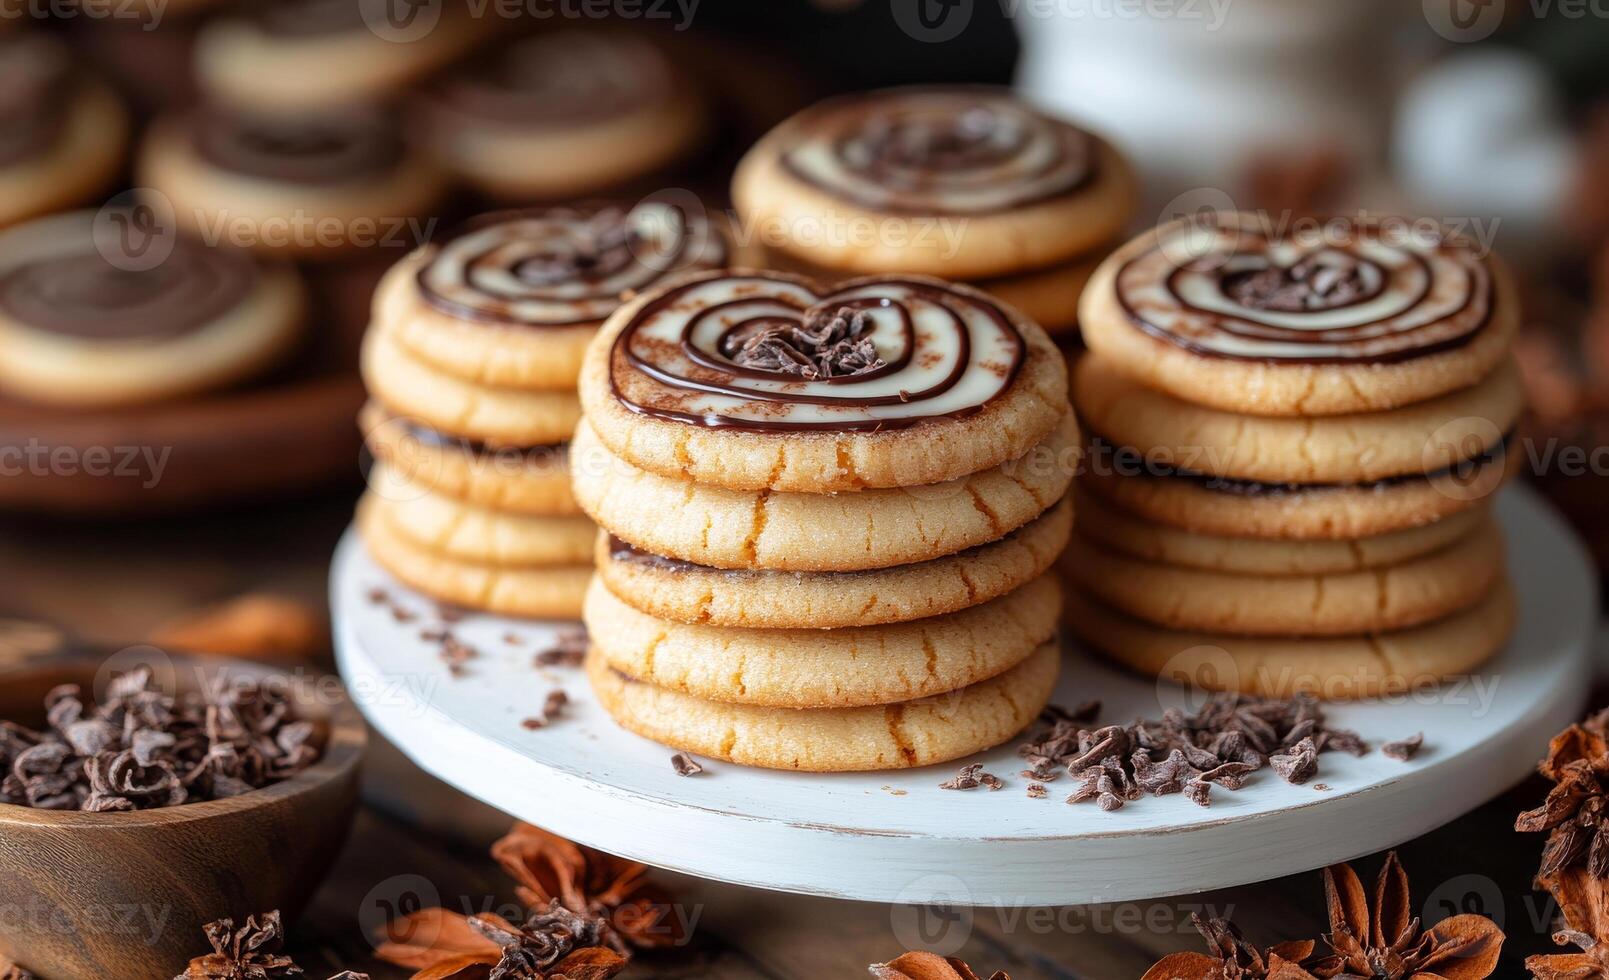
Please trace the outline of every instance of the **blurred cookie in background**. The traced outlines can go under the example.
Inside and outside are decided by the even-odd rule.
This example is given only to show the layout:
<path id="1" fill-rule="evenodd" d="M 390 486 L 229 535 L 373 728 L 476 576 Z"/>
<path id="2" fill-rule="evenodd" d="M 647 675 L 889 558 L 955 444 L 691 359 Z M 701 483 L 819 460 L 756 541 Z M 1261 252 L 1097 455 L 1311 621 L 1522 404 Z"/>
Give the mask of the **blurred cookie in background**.
<path id="1" fill-rule="evenodd" d="M 1137 192 L 1135 177 L 1125 160 L 1106 142 L 1064 120 L 1039 112 L 1002 87 L 906 87 L 835 98 L 801 112 L 770 132 L 744 157 L 733 179 L 733 199 L 746 227 L 778 255 L 779 264 L 829 279 L 876 273 L 916 273 L 968 281 L 1010 302 L 1054 334 L 1073 331 L 1083 284 L 1133 216 Z"/>
<path id="2" fill-rule="evenodd" d="M 305 296 L 299 277 L 287 267 L 262 265 L 244 251 L 206 246 L 185 238 L 148 236 L 140 209 L 117 212 L 74 212 L 28 223 L 0 234 L 0 389 L 29 400 L 73 406 L 108 406 L 155 401 L 227 385 L 263 369 L 292 346 L 304 322 Z"/>
<path id="3" fill-rule="evenodd" d="M 167 196 L 181 228 L 200 237 L 279 256 L 313 260 L 348 257 L 357 252 L 388 245 L 405 250 L 423 237 L 424 219 L 434 213 L 447 191 L 447 181 L 426 155 L 407 140 L 395 118 L 382 110 L 354 108 L 321 113 L 277 114 L 206 107 L 157 121 L 139 153 L 138 181 L 145 189 Z"/>
<path id="4" fill-rule="evenodd" d="M 112 90 L 72 61 L 68 49 L 53 37 L 26 31 L 13 31 L 0 36 L 0 227 L 84 203 L 108 187 L 122 168 L 127 148 L 129 124 L 125 110 Z"/>
<path id="5" fill-rule="evenodd" d="M 710 108 L 698 85 L 651 40 L 625 31 L 565 27 L 520 38 L 427 84 L 418 95 L 433 147 L 445 169 L 490 199 L 502 201 L 547 201 L 621 190 L 660 173 L 700 149 L 710 130 Z"/>
<path id="6" fill-rule="evenodd" d="M 498 28 L 500 21 L 462 0 L 438 4 L 422 4 L 399 10 L 384 0 L 278 0 L 205 23 L 196 42 L 195 69 L 203 95 L 214 101 L 260 109 L 281 110 L 321 109 L 344 104 L 363 104 L 386 100 L 408 85 L 455 61 Z"/>

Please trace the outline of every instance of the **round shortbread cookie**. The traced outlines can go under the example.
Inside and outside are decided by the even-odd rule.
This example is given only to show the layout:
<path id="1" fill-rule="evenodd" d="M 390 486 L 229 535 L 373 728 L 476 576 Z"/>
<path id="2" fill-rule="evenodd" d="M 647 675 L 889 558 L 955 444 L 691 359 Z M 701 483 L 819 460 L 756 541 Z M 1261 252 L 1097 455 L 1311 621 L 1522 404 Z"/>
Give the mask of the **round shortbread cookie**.
<path id="1" fill-rule="evenodd" d="M 942 558 L 880 570 L 826 573 L 722 570 L 649 554 L 603 532 L 598 535 L 595 559 L 603 583 L 638 609 L 662 620 L 754 629 L 830 629 L 904 622 L 951 613 L 999 597 L 1044 573 L 1066 545 L 1073 520 L 1072 501 L 1065 499 L 1038 518 L 1001 539 Z"/>
<path id="2" fill-rule="evenodd" d="M 1323 415 L 1386 411 L 1475 385 L 1506 358 L 1520 321 L 1517 288 L 1502 261 L 1423 221 L 1332 219 L 1322 225 L 1302 222 L 1281 230 L 1257 214 L 1217 213 L 1187 217 L 1144 233 L 1107 258 L 1084 291 L 1079 318 L 1086 342 L 1119 370 L 1190 402 L 1231 412 L 1270 416 Z"/>
<path id="3" fill-rule="evenodd" d="M 7 79 L 7 96 L 0 110 L 0 131 L 6 135 L 0 150 L 0 228 L 87 203 L 117 179 L 128 147 L 130 124 L 126 110 L 112 90 L 103 83 L 82 73 L 66 47 L 44 32 L 18 31 L 0 35 L 0 67 Z"/>
<path id="4" fill-rule="evenodd" d="M 361 359 L 362 374 L 372 397 L 392 413 L 436 430 L 499 448 L 551 445 L 567 441 L 580 417 L 580 405 L 574 392 L 496 388 L 472 384 L 427 365 L 397 344 L 388 325 L 375 322 L 365 334 Z"/>
<path id="5" fill-rule="evenodd" d="M 1079 517 L 1079 534 L 1106 549 L 1152 562 L 1207 571 L 1257 575 L 1323 575 L 1356 571 L 1398 564 L 1440 550 L 1469 533 L 1487 517 L 1488 508 L 1476 507 L 1420 527 L 1357 539 L 1288 541 L 1241 536 L 1200 534 L 1136 518 L 1086 490 L 1079 479 L 1073 493 Z"/>
<path id="6" fill-rule="evenodd" d="M 1439 470 L 1481 456 L 1513 430 L 1524 407 L 1524 392 L 1515 362 L 1507 360 L 1478 385 L 1426 401 L 1386 411 L 1312 418 L 1245 416 L 1188 403 L 1128 379 L 1112 361 L 1094 352 L 1081 357 L 1074 370 L 1074 401 L 1080 417 L 1089 430 L 1111 444 L 1137 450 L 1144 460 L 1205 475 L 1275 483 L 1360 483 Z"/>
<path id="7" fill-rule="evenodd" d="M 1061 572 L 1088 595 L 1123 613 L 1168 629 L 1254 636 L 1342 636 L 1402 629 L 1437 619 L 1474 604 L 1488 592 L 1503 568 L 1503 543 L 1496 524 L 1488 519 L 1467 536 L 1440 550 L 1396 565 L 1359 571 L 1317 575 L 1250 575 L 1188 569 L 1137 559 L 1099 548 L 1077 533 L 1057 565 Z"/>
<path id="8" fill-rule="evenodd" d="M 1505 443 L 1497 453 L 1448 472 L 1355 485 L 1296 485 L 1251 483 L 1186 474 L 1152 475 L 1088 464 L 1079 482 L 1114 505 L 1146 520 L 1207 535 L 1279 539 L 1348 541 L 1424 526 L 1484 505 L 1523 464 L 1523 454 Z"/>
<path id="9" fill-rule="evenodd" d="M 445 176 L 405 138 L 399 122 L 381 110 L 361 109 L 315 113 L 250 113 L 207 107 L 164 118 L 153 124 L 139 155 L 138 182 L 167 204 L 185 231 L 265 253 L 296 259 L 349 258 L 360 250 L 412 248 L 429 229 L 423 219 L 434 212 L 447 189 Z"/>
<path id="10" fill-rule="evenodd" d="M 1355 637 L 1309 638 L 1250 637 L 1166 630 L 1113 611 L 1069 588 L 1063 620 L 1084 645 L 1143 675 L 1209 689 L 1238 691 L 1268 697 L 1289 697 L 1303 691 L 1325 699 L 1357 699 L 1397 695 L 1475 670 L 1503 647 L 1514 624 L 1515 612 L 1512 590 L 1505 579 L 1475 606 L 1440 620 L 1404 630 Z"/>
<path id="11" fill-rule="evenodd" d="M 1105 245 L 1093 253 L 1040 269 L 1009 275 L 972 280 L 968 283 L 1011 307 L 1042 327 L 1055 341 L 1076 335 L 1079 300 L 1089 279 L 1111 248 Z M 763 267 L 803 275 L 824 284 L 833 284 L 856 277 L 857 273 L 820 266 L 775 248 L 763 250 Z"/>
<path id="12" fill-rule="evenodd" d="M 377 563 L 404 584 L 443 602 L 518 617 L 578 619 L 592 571 L 590 564 L 567 566 L 496 566 L 460 561 L 418 546 L 386 519 L 385 512 L 366 497 L 357 508 L 357 527 L 371 556 Z"/>
<path id="13" fill-rule="evenodd" d="M 639 612 L 595 578 L 582 609 L 595 656 L 635 680 L 702 699 L 771 707 L 837 708 L 884 704 L 933 696 L 981 682 L 1020 663 L 1055 636 L 1061 591 L 1054 577 L 1047 575 L 992 601 L 950 614 L 904 623 L 840 629 L 752 629 L 670 623 Z"/>
<path id="14" fill-rule="evenodd" d="M 377 464 L 369 475 L 369 495 L 373 506 L 390 526 L 422 548 L 461 562 L 499 566 L 583 565 L 592 562 L 596 529 L 590 520 L 575 516 L 546 516 L 504 513 L 475 506 L 453 498 L 432 493 L 383 464 Z"/>
<path id="15" fill-rule="evenodd" d="M 622 31 L 563 28 L 532 33 L 460 66 L 424 87 L 416 98 L 433 147 L 446 168 L 483 193 L 502 200 L 559 200 L 600 193 L 648 176 L 695 152 L 709 130 L 709 111 L 701 91 L 650 39 Z"/>
<path id="16" fill-rule="evenodd" d="M 914 768 L 953 760 L 1000 744 L 1025 728 L 1044 708 L 1054 688 L 1062 656 L 1056 643 L 1044 644 L 1020 665 L 979 684 L 920 700 L 886 705 L 835 709 L 776 708 L 708 701 L 634 681 L 611 669 L 596 651 L 587 658 L 587 672 L 599 701 L 619 725 L 635 733 L 679 749 L 740 764 L 770 768 L 822 772 Z"/>
<path id="17" fill-rule="evenodd" d="M 258 264 L 249 253 L 226 247 L 209 247 L 185 238 L 147 241 L 150 251 L 120 253 L 111 234 L 126 217 L 128 227 L 140 227 L 131 213 L 80 211 L 38 219 L 0 233 L 0 387 L 29 400 L 63 405 L 110 406 L 155 401 L 228 385 L 266 368 L 295 345 L 305 320 L 306 302 L 301 278 L 288 266 Z"/>
<path id="18" fill-rule="evenodd" d="M 586 347 L 602 323 L 627 298 L 683 272 L 714 269 L 731 264 L 735 254 L 719 224 L 708 217 L 697 201 L 644 200 L 632 209 L 561 207 L 500 212 L 478 217 L 451 236 L 416 251 L 391 268 L 376 289 L 373 315 L 388 326 L 397 343 L 420 360 L 471 383 L 515 388 L 575 389 Z"/>
<path id="19" fill-rule="evenodd" d="M 202 25 L 195 39 L 194 73 L 202 91 L 211 101 L 269 111 L 314 111 L 337 105 L 379 104 L 412 83 L 453 62 L 500 26 L 498 16 L 478 16 L 471 4 L 455 0 L 433 5 L 428 12 L 412 11 L 403 23 L 394 22 L 391 11 L 344 0 L 280 0 L 271 4 L 254 5 L 234 15 L 214 18 Z"/>
<path id="20" fill-rule="evenodd" d="M 604 528 L 644 551 L 718 568 L 811 572 L 835 572 L 885 568 L 942 557 L 1000 539 L 1038 516 L 1063 498 L 1077 459 L 1075 425 L 1069 412 L 1057 432 L 1021 459 L 943 484 L 834 494 L 819 494 L 734 491 L 647 473 L 605 451 L 589 424 L 580 425 L 572 446 L 573 489 L 581 508 Z"/>
<path id="21" fill-rule="evenodd" d="M 830 289 L 789 274 L 730 271 L 692 276 L 635 300 L 613 315 L 587 353 L 579 390 L 591 425 L 611 452 L 647 472 L 729 489 L 819 493 L 940 483 L 1016 459 L 1047 437 L 1066 415 L 1066 375 L 1061 356 L 1042 329 L 972 288 L 926 278 L 884 277 L 848 281 Z"/>
<path id="22" fill-rule="evenodd" d="M 1037 111 L 1003 87 L 897 88 L 827 100 L 786 120 L 749 149 L 733 176 L 732 197 L 746 224 L 758 229 L 767 244 L 817 264 L 867 274 L 903 272 L 969 279 L 1009 275 L 1061 263 L 1090 252 L 1122 232 L 1137 205 L 1137 183 L 1129 165 L 1108 143 L 1062 120 Z"/>
<path id="23" fill-rule="evenodd" d="M 524 447 L 494 447 L 442 433 L 387 412 L 384 407 L 371 400 L 360 412 L 359 421 L 367 448 L 379 459 L 410 483 L 491 510 L 554 516 L 577 515 L 581 512 L 571 493 L 567 444 Z"/>

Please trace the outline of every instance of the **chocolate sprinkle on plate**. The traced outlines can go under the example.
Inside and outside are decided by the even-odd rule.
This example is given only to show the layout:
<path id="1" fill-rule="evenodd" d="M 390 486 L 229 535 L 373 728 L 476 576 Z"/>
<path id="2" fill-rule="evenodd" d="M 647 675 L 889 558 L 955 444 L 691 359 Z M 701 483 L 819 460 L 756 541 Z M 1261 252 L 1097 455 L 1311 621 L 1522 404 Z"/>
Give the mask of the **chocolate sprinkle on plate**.
<path id="1" fill-rule="evenodd" d="M 674 770 L 678 776 L 687 777 L 704 772 L 704 767 L 685 752 L 677 752 L 670 758 Z"/>
<path id="2" fill-rule="evenodd" d="M 1405 738 L 1385 743 L 1381 747 L 1381 752 L 1389 758 L 1399 761 L 1409 761 L 1419 752 L 1423 745 L 1424 739 L 1424 733 L 1420 732 Z"/>

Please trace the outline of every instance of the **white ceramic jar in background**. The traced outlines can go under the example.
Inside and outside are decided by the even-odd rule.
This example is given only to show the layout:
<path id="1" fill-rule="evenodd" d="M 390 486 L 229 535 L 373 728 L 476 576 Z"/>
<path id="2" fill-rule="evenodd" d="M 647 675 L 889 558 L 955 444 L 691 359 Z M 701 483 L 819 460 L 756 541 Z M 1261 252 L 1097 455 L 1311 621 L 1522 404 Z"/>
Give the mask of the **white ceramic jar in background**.
<path id="1" fill-rule="evenodd" d="M 1249 160 L 1266 153 L 1319 149 L 1343 153 L 1359 178 L 1372 180 L 1382 160 L 1389 125 L 1391 41 L 1404 7 L 1390 0 L 1049 0 L 1011 0 L 1023 51 L 1017 83 L 1028 97 L 1104 133 L 1132 156 L 1146 182 L 1147 209 L 1157 211 L 1182 192 L 1212 187 L 1232 196 L 1241 186 Z"/>

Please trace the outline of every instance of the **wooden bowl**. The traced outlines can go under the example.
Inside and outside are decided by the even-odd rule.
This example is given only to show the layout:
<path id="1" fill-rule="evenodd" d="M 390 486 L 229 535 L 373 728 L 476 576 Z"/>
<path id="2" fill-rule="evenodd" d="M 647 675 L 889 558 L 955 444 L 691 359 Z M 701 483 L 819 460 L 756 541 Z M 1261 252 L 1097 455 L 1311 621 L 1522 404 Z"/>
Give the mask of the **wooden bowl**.
<path id="1" fill-rule="evenodd" d="M 334 681 L 323 685 L 289 685 L 300 717 L 318 722 L 325 746 L 320 761 L 290 779 L 228 799 L 123 813 L 54 812 L 0 803 L 0 953 L 49 980 L 171 980 L 192 958 L 209 950 L 202 925 L 228 915 L 241 923 L 245 916 L 277 908 L 289 919 L 298 914 L 334 861 L 346 837 L 357 802 L 358 768 L 368 738 L 365 723 Z M 101 660 L 78 657 L 0 670 L 0 719 L 39 725 L 44 694 L 59 683 L 79 683 L 89 692 Z M 172 657 L 178 690 L 194 690 L 206 677 L 227 676 L 269 677 L 273 670 L 246 662 Z"/>

